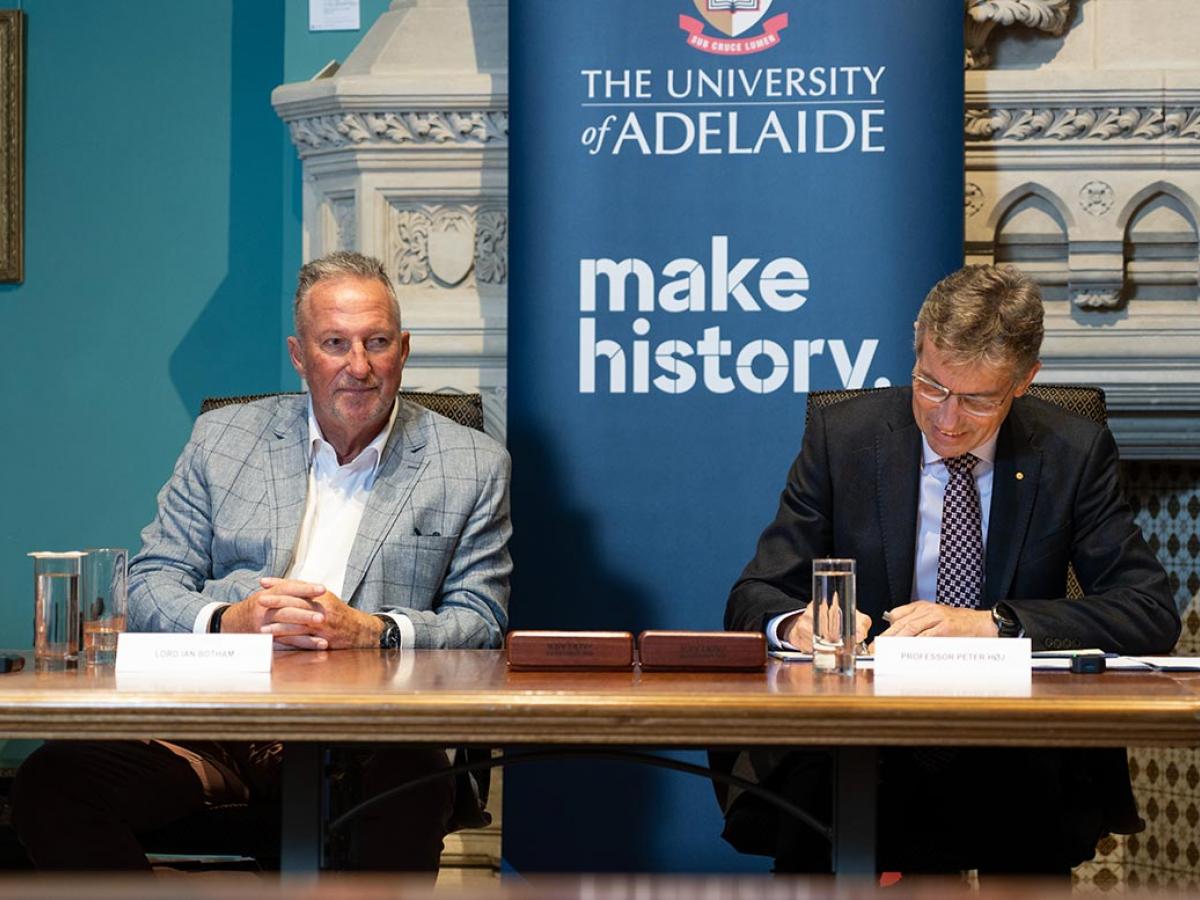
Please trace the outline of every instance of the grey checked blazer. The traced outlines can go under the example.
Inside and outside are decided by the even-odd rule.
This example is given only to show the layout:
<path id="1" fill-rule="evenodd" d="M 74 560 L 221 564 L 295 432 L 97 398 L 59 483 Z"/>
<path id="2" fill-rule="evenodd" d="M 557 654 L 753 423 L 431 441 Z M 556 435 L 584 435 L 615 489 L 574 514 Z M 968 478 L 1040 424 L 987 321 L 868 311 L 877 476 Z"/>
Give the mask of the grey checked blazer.
<path id="1" fill-rule="evenodd" d="M 507 546 L 511 531 L 509 504 L 510 458 L 505 450 L 488 436 L 399 398 L 399 408 L 348 561 L 343 600 L 366 612 L 396 611 L 412 620 L 417 648 L 487 648 L 500 646 L 506 626 L 511 562 Z M 158 515 L 142 532 L 142 549 L 130 564 L 129 591 L 131 631 L 191 631 L 200 608 L 212 601 L 238 602 L 259 588 L 262 576 L 282 576 L 291 565 L 306 502 L 309 456 L 306 396 L 280 396 L 217 409 L 200 417 L 169 481 L 158 494 Z"/>

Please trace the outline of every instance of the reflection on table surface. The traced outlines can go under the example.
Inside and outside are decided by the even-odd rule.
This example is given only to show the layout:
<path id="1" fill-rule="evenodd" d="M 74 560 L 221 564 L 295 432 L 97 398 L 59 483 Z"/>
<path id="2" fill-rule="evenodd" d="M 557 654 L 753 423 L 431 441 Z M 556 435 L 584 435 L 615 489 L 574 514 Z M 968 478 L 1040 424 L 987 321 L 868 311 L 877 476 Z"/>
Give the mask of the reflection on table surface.
<path id="1" fill-rule="evenodd" d="M 270 676 L 119 676 L 110 670 L 0 675 L 0 735 L 14 737 L 211 737 L 265 739 L 438 741 L 505 744 L 623 743 L 698 746 L 765 744 L 902 744 L 927 743 L 1114 746 L 1129 744 L 1200 745 L 1200 680 L 1192 673 L 1112 672 L 1101 675 L 1037 672 L 1024 696 L 986 696 L 986 690 L 951 685 L 942 694 L 923 689 L 877 691 L 873 673 L 861 670 L 853 677 L 817 674 L 809 664 L 773 660 L 760 672 L 643 672 L 636 668 L 616 671 L 509 671 L 502 651 L 412 651 L 391 653 L 366 651 L 278 652 Z"/>
<path id="2" fill-rule="evenodd" d="M 480 693 L 668 695 L 699 694 L 716 697 L 806 696 L 816 698 L 873 696 L 876 678 L 871 670 L 861 670 L 852 677 L 815 673 L 810 663 L 770 660 L 764 672 L 687 671 L 597 670 L 562 669 L 513 671 L 508 668 L 502 651 L 438 650 L 383 652 L 376 650 L 342 651 L 276 651 L 272 671 L 265 680 L 246 675 L 181 675 L 117 674 L 111 669 L 85 669 L 63 672 L 33 672 L 29 666 L 22 672 L 0 675 L 0 703 L 9 692 L 105 692 L 130 688 L 151 692 L 190 688 L 218 691 L 225 685 L 250 684 L 279 698 L 399 693 L 476 694 Z M 1035 672 L 1029 696 L 1035 699 L 1185 699 L 1200 695 L 1200 674 L 1121 671 L 1095 676 L 1056 672 Z M 943 696 L 988 697 L 987 687 L 947 685 Z M 922 686 L 913 696 L 925 696 L 929 692 Z"/>

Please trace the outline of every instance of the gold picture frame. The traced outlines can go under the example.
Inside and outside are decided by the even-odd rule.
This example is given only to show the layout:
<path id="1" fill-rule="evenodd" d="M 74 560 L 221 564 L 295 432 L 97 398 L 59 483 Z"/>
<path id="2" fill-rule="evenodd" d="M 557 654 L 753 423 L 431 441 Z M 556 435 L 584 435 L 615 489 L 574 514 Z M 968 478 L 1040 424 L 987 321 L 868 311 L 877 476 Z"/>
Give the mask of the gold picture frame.
<path id="1" fill-rule="evenodd" d="M 20 10 L 0 10 L 0 282 L 23 282 L 24 171 L 24 13 Z"/>

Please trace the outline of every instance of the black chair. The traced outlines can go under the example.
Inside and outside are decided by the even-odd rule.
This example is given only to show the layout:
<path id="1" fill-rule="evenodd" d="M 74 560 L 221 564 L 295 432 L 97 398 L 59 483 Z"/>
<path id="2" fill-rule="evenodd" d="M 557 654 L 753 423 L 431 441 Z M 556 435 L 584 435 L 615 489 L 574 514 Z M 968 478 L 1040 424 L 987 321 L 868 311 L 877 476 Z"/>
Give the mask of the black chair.
<path id="1" fill-rule="evenodd" d="M 1103 390 L 1092 386 L 1033 383 L 1029 388 L 1028 395 L 1048 402 L 1102 425 L 1107 425 L 1106 397 Z M 887 390 L 889 388 L 868 388 L 864 389 L 840 389 L 809 392 L 806 410 L 806 426 L 811 419 L 813 409 L 825 408 L 855 397 Z"/>
<path id="2" fill-rule="evenodd" d="M 1104 390 L 1093 386 L 1033 383 L 1029 388 L 1028 395 L 1055 405 L 1102 425 L 1107 425 L 1107 412 Z M 826 408 L 855 397 L 880 391 L 887 388 L 871 388 L 867 389 L 841 389 L 809 392 L 806 410 L 806 426 L 811 421 L 812 410 Z M 1068 566 L 1066 597 L 1072 599 L 1080 599 L 1084 594 L 1073 567 Z"/>
<path id="3" fill-rule="evenodd" d="M 243 803 L 226 803 L 213 806 L 157 830 L 144 838 L 151 862 L 184 867 L 206 867 L 214 865 L 224 869 L 278 869 L 280 858 L 280 824 L 275 807 Z M 447 393 L 404 391 L 400 396 L 467 427 L 484 432 L 483 400 L 479 393 Z M 486 770 L 473 776 L 460 776 L 453 829 L 483 827 L 490 823 L 490 816 L 482 808 L 487 803 L 490 784 L 490 772 Z M 332 766 L 334 790 L 353 790 L 356 781 L 353 749 L 341 753 Z M 200 407 L 201 414 L 223 407 L 283 395 L 299 396 L 301 392 L 275 392 L 260 394 L 205 398 Z M 490 756 L 490 748 L 459 748 L 460 761 L 472 761 Z M 478 795 L 478 810 L 467 799 Z"/>

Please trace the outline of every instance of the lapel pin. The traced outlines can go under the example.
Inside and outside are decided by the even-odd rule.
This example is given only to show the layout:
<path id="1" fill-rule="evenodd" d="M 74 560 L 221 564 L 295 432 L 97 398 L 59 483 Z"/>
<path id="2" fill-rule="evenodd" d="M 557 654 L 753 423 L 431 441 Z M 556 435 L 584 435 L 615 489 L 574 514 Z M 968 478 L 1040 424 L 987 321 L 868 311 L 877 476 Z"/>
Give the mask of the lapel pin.
<path id="1" fill-rule="evenodd" d="M 1017 480 L 1023 480 L 1024 476 L 1023 472 L 1017 471 L 1019 472 L 1016 472 L 1015 476 Z"/>

